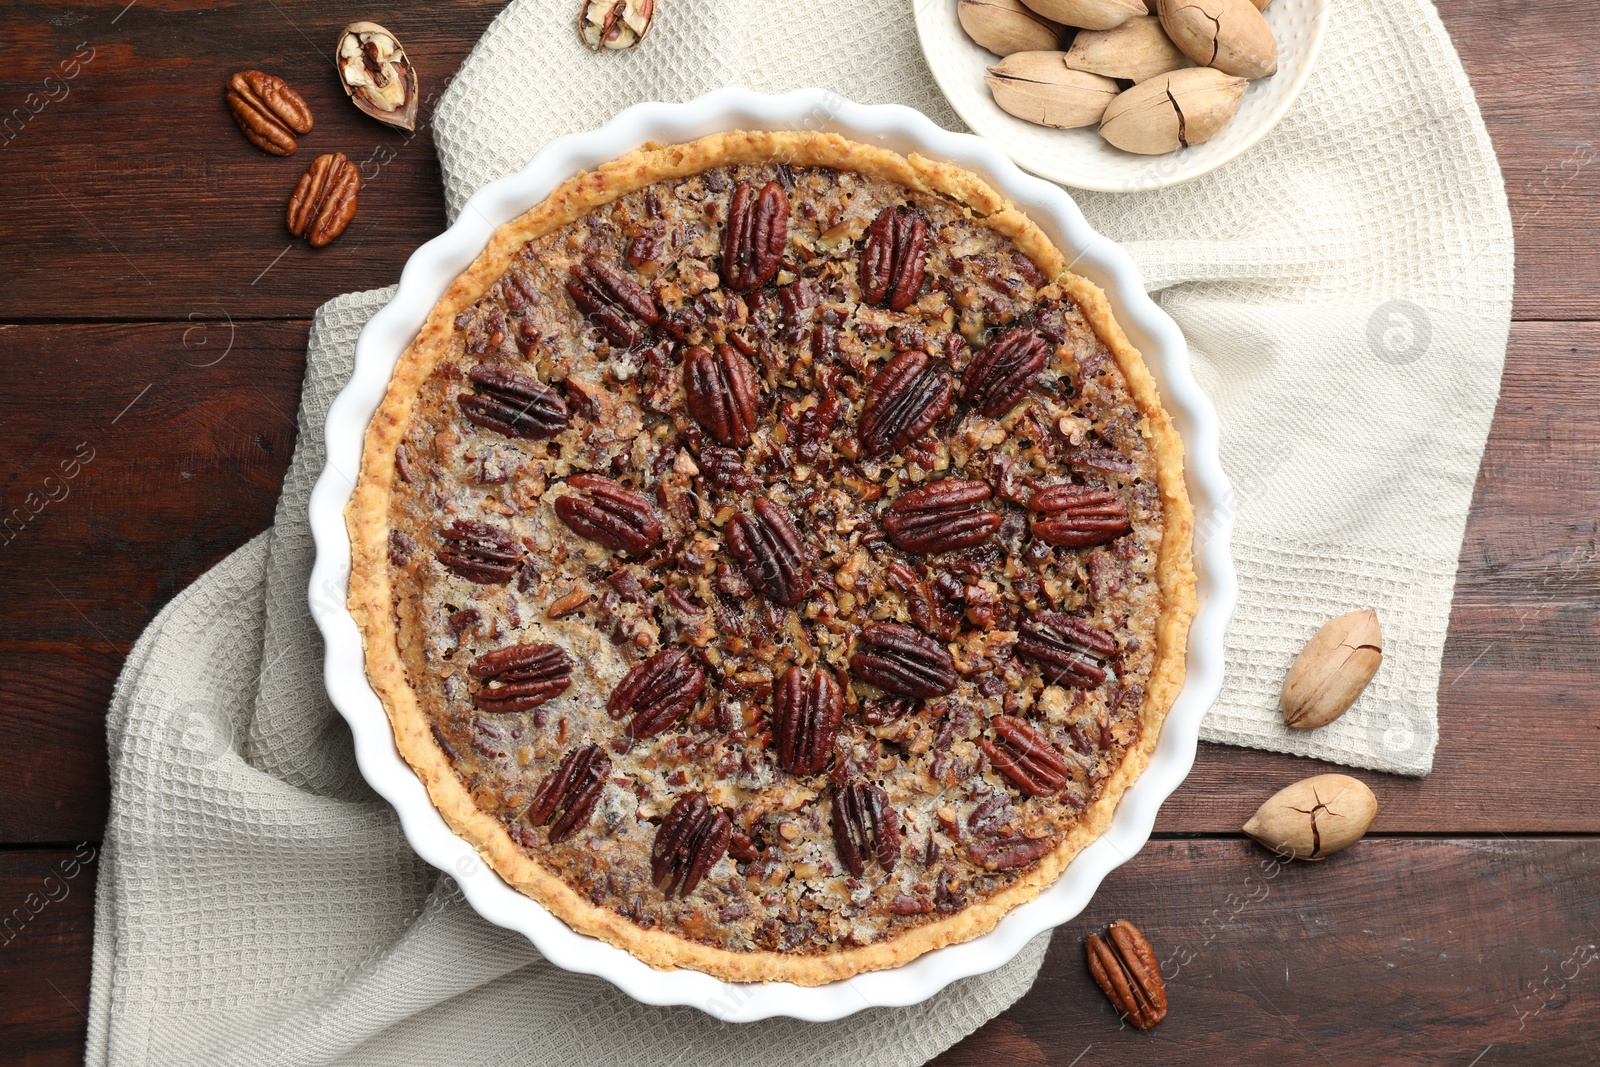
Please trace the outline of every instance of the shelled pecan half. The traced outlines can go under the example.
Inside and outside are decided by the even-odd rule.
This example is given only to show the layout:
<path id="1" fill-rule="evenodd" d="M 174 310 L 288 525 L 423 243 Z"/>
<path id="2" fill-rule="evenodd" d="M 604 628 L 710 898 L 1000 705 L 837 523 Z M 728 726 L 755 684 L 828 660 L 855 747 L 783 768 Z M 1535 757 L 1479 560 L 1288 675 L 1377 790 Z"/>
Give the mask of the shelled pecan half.
<path id="1" fill-rule="evenodd" d="M 682 648 L 669 648 L 657 653 L 629 670 L 608 699 L 606 707 L 613 718 L 631 716 L 625 731 L 629 738 L 640 739 L 657 735 L 672 727 L 691 709 L 704 691 L 705 673 Z"/>
<path id="2" fill-rule="evenodd" d="M 1038 333 L 1025 327 L 1012 327 L 996 335 L 973 359 L 963 374 L 961 398 L 987 417 L 998 417 L 1004 414 L 1023 397 L 1042 372 L 1051 351 L 1049 343 Z"/>
<path id="3" fill-rule="evenodd" d="M 532 825 L 541 826 L 551 823 L 547 836 L 551 844 L 559 843 L 573 836 L 588 823 L 604 789 L 611 767 L 610 759 L 598 745 L 590 744 L 569 751 L 562 759 L 556 769 L 543 779 L 526 814 Z"/>
<path id="4" fill-rule="evenodd" d="M 883 520 L 883 526 L 892 544 L 905 551 L 916 553 L 935 553 L 971 547 L 985 541 L 1002 523 L 1002 515 L 976 506 L 993 495 L 990 486 L 983 481 L 947 478 L 907 492 L 893 502 Z"/>
<path id="5" fill-rule="evenodd" d="M 773 727 L 777 743 L 777 761 L 783 770 L 796 775 L 816 774 L 823 770 L 833 758 L 834 746 L 843 715 L 843 692 L 831 672 L 822 667 L 811 669 L 791 666 L 781 678 L 774 697 Z"/>
<path id="6" fill-rule="evenodd" d="M 1033 615 L 1023 623 L 1016 648 L 1017 654 L 1043 668 L 1047 683 L 1082 688 L 1096 688 L 1107 680 L 1104 664 L 1116 651 L 1116 642 L 1112 636 L 1095 628 L 1079 617 L 1064 613 L 1042 612 Z"/>
<path id="7" fill-rule="evenodd" d="M 667 897 L 685 897 L 693 891 L 707 872 L 725 855 L 732 836 L 732 822 L 727 813 L 710 805 L 703 794 L 690 791 L 679 798 L 659 827 L 652 850 L 652 880 Z"/>
<path id="8" fill-rule="evenodd" d="M 224 95 L 233 120 L 250 142 L 268 153 L 280 156 L 291 156 L 298 148 L 293 135 L 310 133 L 313 128 L 313 117 L 304 100 L 280 78 L 257 70 L 235 72 L 230 78 Z"/>
<path id="9" fill-rule="evenodd" d="M 1159 963 L 1155 951 L 1139 930 L 1126 920 L 1115 920 L 1104 935 L 1091 935 L 1086 942 L 1088 965 L 1091 974 L 1120 1016 L 1136 1028 L 1148 1031 L 1165 1017 L 1168 1005 Z"/>
<path id="10" fill-rule="evenodd" d="M 468 376 L 475 389 L 474 393 L 459 394 L 458 402 L 466 418 L 478 425 L 509 437 L 536 440 L 551 438 L 567 428 L 570 418 L 566 403 L 559 393 L 530 376 L 506 367 L 479 364 L 470 370 Z"/>
<path id="11" fill-rule="evenodd" d="M 946 694 L 954 690 L 958 680 L 952 655 L 943 644 L 918 629 L 899 623 L 878 623 L 863 630 L 858 638 L 857 651 L 850 658 L 851 671 L 855 676 L 888 692 L 902 696 L 925 699 Z"/>
<path id="12" fill-rule="evenodd" d="M 439 536 L 448 546 L 435 554 L 439 562 L 457 575 L 480 584 L 495 584 L 509 581 L 524 556 L 524 549 L 510 532 L 477 520 L 456 520 L 451 526 L 440 531 Z"/>
<path id="13" fill-rule="evenodd" d="M 901 837 L 898 817 L 882 787 L 858 780 L 853 780 L 836 788 L 832 800 L 832 828 L 836 851 L 840 860 L 855 877 L 863 876 L 867 859 L 874 858 L 885 873 L 893 871 L 899 855 Z"/>
<path id="14" fill-rule="evenodd" d="M 619 552 L 635 556 L 645 556 L 661 543 L 663 532 L 662 522 L 653 504 L 646 498 L 625 488 L 611 479 L 591 474 L 576 474 L 567 479 L 567 485 L 583 493 L 560 496 L 553 505 L 559 519 L 575 532 Z"/>
<path id="15" fill-rule="evenodd" d="M 518 712 L 532 709 L 558 696 L 570 686 L 572 662 L 567 652 L 558 645 L 543 643 L 509 645 L 481 655 L 470 665 L 468 673 L 481 684 L 473 695 L 473 702 L 480 709 L 492 712 Z"/>
<path id="16" fill-rule="evenodd" d="M 305 238 L 314 247 L 324 247 L 344 231 L 356 213 L 361 182 L 358 169 L 341 153 L 319 155 L 299 180 L 289 199 L 286 215 L 286 225 L 292 235 Z"/>
<path id="17" fill-rule="evenodd" d="M 734 191 L 722 237 L 721 276 L 731 290 L 744 291 L 765 285 L 776 277 L 787 242 L 790 205 L 787 195 L 779 182 L 768 182 L 757 195 L 749 182 L 739 182 Z"/>
<path id="18" fill-rule="evenodd" d="M 638 343 L 641 337 L 640 330 L 629 316 L 654 326 L 660 319 L 660 311 L 649 291 L 638 283 L 591 256 L 571 268 L 570 277 L 564 286 L 578 308 L 600 331 L 611 344 L 620 348 L 629 348 Z"/>
<path id="19" fill-rule="evenodd" d="M 754 512 L 736 515 L 727 526 L 727 542 L 730 553 L 751 587 L 772 603 L 789 606 L 799 603 L 809 592 L 811 580 L 801 540 L 787 512 L 781 505 L 763 497 L 754 502 Z"/>
<path id="20" fill-rule="evenodd" d="M 721 344 L 714 350 L 698 346 L 687 349 L 684 354 L 683 381 L 689 413 L 719 444 L 737 448 L 748 444 L 757 418 L 759 387 L 755 372 L 749 361 L 733 345 Z"/>
<path id="21" fill-rule="evenodd" d="M 1061 484 L 1035 492 L 1029 499 L 1028 508 L 1037 513 L 1032 522 L 1033 533 L 1038 540 L 1058 547 L 1089 547 L 1107 543 L 1130 532 L 1132 528 L 1126 504 L 1115 491 L 1101 486 Z"/>
<path id="22" fill-rule="evenodd" d="M 863 302 L 872 305 L 887 305 L 891 310 L 901 311 L 914 302 L 924 281 L 927 250 L 927 224 L 921 213 L 896 205 L 882 209 L 867 230 L 865 247 L 860 265 L 859 280 Z"/>
<path id="23" fill-rule="evenodd" d="M 1038 731 L 1022 719 L 1006 715 L 997 715 L 989 721 L 999 739 L 997 743 L 981 736 L 977 742 L 997 771 L 1023 792 L 1033 796 L 1050 796 L 1061 790 L 1070 776 L 1070 769 L 1062 753 Z"/>
<path id="24" fill-rule="evenodd" d="M 947 412 L 954 397 L 954 383 L 948 367 L 921 350 L 908 350 L 895 357 L 878 372 L 871 384 L 858 426 L 858 437 L 863 455 L 870 458 L 881 457 L 903 448 L 926 432 Z"/>

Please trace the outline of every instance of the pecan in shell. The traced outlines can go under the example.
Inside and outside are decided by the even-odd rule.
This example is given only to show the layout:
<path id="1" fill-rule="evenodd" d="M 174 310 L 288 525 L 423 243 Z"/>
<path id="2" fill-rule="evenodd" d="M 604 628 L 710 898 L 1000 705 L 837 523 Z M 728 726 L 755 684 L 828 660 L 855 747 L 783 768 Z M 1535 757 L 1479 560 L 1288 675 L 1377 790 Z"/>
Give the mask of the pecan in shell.
<path id="1" fill-rule="evenodd" d="M 721 275 L 728 288 L 744 292 L 764 285 L 776 278 L 787 241 L 790 206 L 787 195 L 778 182 L 768 182 L 757 195 L 749 182 L 739 182 L 734 191 L 722 237 Z"/>
<path id="2" fill-rule="evenodd" d="M 571 276 L 564 286 L 577 307 L 600 331 L 612 345 L 624 348 L 637 344 L 641 336 L 639 329 L 628 315 L 653 325 L 659 321 L 660 313 L 651 294 L 632 279 L 613 270 L 593 256 L 571 267 Z"/>
<path id="3" fill-rule="evenodd" d="M 1090 547 L 1107 543 L 1132 531 L 1127 506 L 1114 490 L 1100 486 L 1061 484 L 1038 491 L 1031 496 L 1027 507 L 1038 513 L 1031 524 L 1035 537 L 1046 544 L 1062 547 Z"/>
<path id="4" fill-rule="evenodd" d="M 572 663 L 566 651 L 558 645 L 543 643 L 509 645 L 481 655 L 470 665 L 468 673 L 482 684 L 473 695 L 473 703 L 482 710 L 492 712 L 518 712 L 532 709 L 558 696 L 570 686 Z"/>
<path id="5" fill-rule="evenodd" d="M 694 663 L 686 650 L 668 647 L 630 669 L 613 691 L 605 706 L 613 718 L 631 715 L 625 732 L 629 738 L 640 739 L 658 735 L 676 724 L 693 706 L 704 690 L 705 672 Z"/>
<path id="6" fill-rule="evenodd" d="M 843 692 L 831 672 L 821 667 L 810 670 L 792 666 L 784 674 L 775 692 L 773 721 L 777 744 L 778 765 L 792 775 L 809 775 L 821 772 L 833 758 L 834 745 L 843 716 Z"/>
<path id="7" fill-rule="evenodd" d="M 732 836 L 732 821 L 726 812 L 712 808 L 701 793 L 691 791 L 679 798 L 658 829 L 652 850 L 652 880 L 667 897 L 684 897 L 693 891 L 706 873 L 725 855 Z"/>
<path id="8" fill-rule="evenodd" d="M 963 374 L 961 394 L 963 401 L 973 405 L 984 417 L 1000 417 L 1020 400 L 1042 372 L 1051 351 L 1049 343 L 1038 333 L 1025 327 L 1014 327 L 997 334 L 973 359 Z"/>
<path id="9" fill-rule="evenodd" d="M 344 231 L 356 213 L 361 182 L 358 169 L 341 153 L 319 155 L 299 180 L 291 195 L 286 212 L 286 225 L 292 235 L 306 238 L 313 247 L 324 247 Z"/>
<path id="10" fill-rule="evenodd" d="M 1017 654 L 1044 669 L 1047 683 L 1082 688 L 1096 688 L 1107 679 L 1103 663 L 1117 651 L 1114 637 L 1094 628 L 1083 619 L 1065 613 L 1041 612 L 1023 622 L 1016 647 Z"/>
<path id="11" fill-rule="evenodd" d="M 859 281 L 863 301 L 870 305 L 887 305 L 891 310 L 901 311 L 914 302 L 924 281 L 927 250 L 927 222 L 919 213 L 900 206 L 892 206 L 882 210 L 866 232 L 866 242 L 860 265 Z"/>
<path id="12" fill-rule="evenodd" d="M 232 118 L 250 142 L 268 153 L 280 156 L 291 156 L 298 148 L 293 135 L 309 133 L 313 128 L 312 115 L 304 100 L 281 79 L 257 70 L 246 70 L 232 74 L 224 95 Z"/>
<path id="13" fill-rule="evenodd" d="M 512 577 L 524 554 L 521 544 L 507 531 L 478 520 L 457 520 L 449 527 L 440 531 L 439 536 L 448 546 L 435 554 L 439 562 L 457 575 L 480 584 L 494 584 L 506 582 Z"/>
<path id="14" fill-rule="evenodd" d="M 737 515 L 729 522 L 726 535 L 729 551 L 751 587 L 772 603 L 789 607 L 803 600 L 810 590 L 811 577 L 800 538 L 785 508 L 766 498 L 755 500 L 754 512 Z"/>
<path id="15" fill-rule="evenodd" d="M 1115 920 L 1104 935 L 1092 935 L 1086 940 L 1087 956 L 1090 973 L 1121 1017 L 1138 1029 L 1149 1030 L 1165 1017 L 1168 1005 L 1163 980 L 1155 951 L 1139 930 L 1126 920 Z"/>
<path id="16" fill-rule="evenodd" d="M 458 401 L 463 413 L 471 422 L 509 437 L 536 440 L 551 438 L 566 429 L 570 418 L 567 405 L 559 393 L 530 376 L 508 368 L 481 364 L 473 367 L 468 374 L 476 392 L 460 394 Z"/>
<path id="17" fill-rule="evenodd" d="M 580 34 L 585 44 L 595 51 L 632 49 L 641 42 L 652 24 L 655 14 L 655 0 L 583 0 L 579 21 Z"/>
<path id="18" fill-rule="evenodd" d="M 719 444 L 736 448 L 748 444 L 757 418 L 759 387 L 755 372 L 748 360 L 733 345 L 721 344 L 716 350 L 695 346 L 686 350 L 683 363 L 684 386 L 689 413 Z"/>
<path id="19" fill-rule="evenodd" d="M 579 535 L 598 542 L 616 551 L 635 556 L 647 555 L 662 542 L 663 527 L 656 509 L 648 499 L 627 489 L 610 479 L 592 474 L 579 474 L 569 477 L 567 484 L 587 495 L 569 494 L 555 500 L 554 508 L 561 521 Z"/>
<path id="20" fill-rule="evenodd" d="M 901 837 L 898 817 L 882 787 L 854 780 L 836 788 L 832 801 L 832 828 L 836 851 L 840 860 L 855 877 L 863 876 L 867 860 L 874 857 L 885 873 L 892 872 L 899 855 Z"/>
<path id="21" fill-rule="evenodd" d="M 954 397 L 954 384 L 948 367 L 919 350 L 909 350 L 898 355 L 881 369 L 872 381 L 858 426 L 858 434 L 863 456 L 880 457 L 903 448 L 924 434 L 947 412 Z"/>
<path id="22" fill-rule="evenodd" d="M 947 648 L 932 637 L 910 626 L 897 623 L 880 623 L 868 627 L 859 635 L 856 653 L 850 657 L 851 672 L 857 677 L 887 692 L 901 696 L 925 699 L 953 692 L 958 680 L 953 658 Z"/>
<path id="23" fill-rule="evenodd" d="M 1060 791 L 1070 777 L 1070 768 L 1061 752 L 1038 731 L 1022 719 L 1006 715 L 997 715 L 989 722 L 1000 739 L 996 742 L 980 737 L 977 742 L 997 771 L 1023 792 L 1031 796 L 1050 796 Z"/>
<path id="24" fill-rule="evenodd" d="M 549 843 L 555 844 L 570 838 L 587 824 L 601 796 L 611 769 L 610 759 L 598 745 L 590 744 L 569 751 L 562 759 L 556 769 L 543 779 L 527 812 L 528 820 L 535 826 L 551 825 L 548 834 Z"/>
<path id="25" fill-rule="evenodd" d="M 901 496 L 890 507 L 882 523 L 890 541 L 898 548 L 911 553 L 935 553 L 971 547 L 984 542 L 1000 525 L 1003 519 L 999 514 L 977 507 L 979 503 L 993 495 L 990 486 L 983 481 L 948 478 L 922 486 Z"/>

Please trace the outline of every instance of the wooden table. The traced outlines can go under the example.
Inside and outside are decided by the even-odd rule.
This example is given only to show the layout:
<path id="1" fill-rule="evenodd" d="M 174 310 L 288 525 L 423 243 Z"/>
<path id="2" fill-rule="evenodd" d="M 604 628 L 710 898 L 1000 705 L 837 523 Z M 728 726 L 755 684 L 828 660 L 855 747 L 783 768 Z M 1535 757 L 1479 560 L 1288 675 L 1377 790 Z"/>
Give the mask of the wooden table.
<path id="1" fill-rule="evenodd" d="M 180 0 L 61 4 L 25 0 L 0 13 L 0 350 L 7 386 L 0 396 L 0 515 L 21 516 L 0 539 L 0 917 L 38 913 L 0 934 L 0 1064 L 76 1063 L 85 1037 L 94 876 L 91 856 L 107 811 L 103 715 L 121 662 L 153 613 L 201 572 L 269 524 L 292 445 L 309 315 L 333 294 L 392 283 L 411 251 L 445 225 L 431 138 L 387 132 L 347 107 L 328 69 L 330 47 L 345 22 L 376 15 L 403 36 L 428 89 L 441 89 L 500 5 L 470 0 L 389 15 L 357 4 L 284 0 L 228 6 Z M 1516 307 L 1503 390 L 1468 525 L 1440 691 L 1441 741 L 1434 773 L 1421 782 L 1363 773 L 1383 801 L 1374 834 L 1325 864 L 1277 867 L 1237 829 L 1265 794 L 1327 766 L 1283 756 L 1203 744 L 1191 777 L 1164 809 L 1151 845 L 1108 879 L 1084 915 L 1061 930 L 1033 992 L 946 1055 L 940 1063 L 1349 1063 L 1560 1064 L 1600 1061 L 1600 838 L 1596 516 L 1600 514 L 1600 291 L 1600 112 L 1595 105 L 1600 29 L 1581 0 L 1441 1 L 1504 166 L 1519 247 Z M 267 158 L 237 136 L 219 100 L 228 73 L 252 65 L 290 75 L 318 116 L 314 152 L 340 147 L 368 173 L 359 219 L 334 247 L 314 252 L 283 233 L 282 202 L 307 160 Z M 1122 1028 L 1084 972 L 1081 938 L 1118 915 L 1134 919 L 1174 961 L 1170 1019 L 1148 1035 Z"/>

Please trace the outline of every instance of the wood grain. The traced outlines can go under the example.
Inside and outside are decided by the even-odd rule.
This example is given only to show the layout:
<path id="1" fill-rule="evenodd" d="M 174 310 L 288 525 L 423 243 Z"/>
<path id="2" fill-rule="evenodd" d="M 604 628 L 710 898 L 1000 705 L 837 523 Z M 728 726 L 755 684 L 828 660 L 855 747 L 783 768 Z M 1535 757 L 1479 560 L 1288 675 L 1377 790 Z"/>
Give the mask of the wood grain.
<path id="1" fill-rule="evenodd" d="M 87 844 L 66 850 L 0 852 L 0 1066 L 41 1067 L 82 1063 L 86 1030 L 97 850 Z"/>

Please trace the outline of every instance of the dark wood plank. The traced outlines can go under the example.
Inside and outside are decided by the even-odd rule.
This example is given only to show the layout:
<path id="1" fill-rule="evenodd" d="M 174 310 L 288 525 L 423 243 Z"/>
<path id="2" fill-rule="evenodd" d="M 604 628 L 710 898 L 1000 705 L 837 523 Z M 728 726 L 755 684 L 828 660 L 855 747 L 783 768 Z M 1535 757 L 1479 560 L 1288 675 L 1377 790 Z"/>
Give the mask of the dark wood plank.
<path id="1" fill-rule="evenodd" d="M 60 1067 L 81 1063 L 87 1021 L 96 865 L 95 847 L 87 844 L 74 849 L 0 853 L 0 1065 L 10 1067 Z"/>
<path id="2" fill-rule="evenodd" d="M 0 677 L 12 694 L 12 714 L 0 719 L 0 776 L 23 786 L 0 796 L 0 841 L 56 841 L 95 836 L 104 818 L 103 713 L 120 660 L 154 611 L 214 561 L 268 525 L 289 451 L 306 325 L 241 322 L 232 326 L 233 348 L 213 366 L 230 333 L 225 323 L 191 331 L 192 324 L 0 328 L 0 364 L 26 369 L 22 388 L 0 398 L 0 447 L 29 459 L 0 478 L 0 514 L 10 514 L 85 440 L 97 450 L 63 500 L 49 504 L 0 550 L 0 579 L 13 594 L 0 602 Z M 1590 416 L 1600 400 L 1600 325 L 1520 322 L 1514 329 L 1503 395 L 1464 544 L 1462 573 L 1440 689 L 1442 739 L 1434 775 L 1420 781 L 1372 775 L 1385 804 L 1379 828 L 1407 832 L 1595 832 L 1600 818 L 1586 791 L 1600 743 L 1593 724 L 1600 683 L 1600 650 L 1590 638 L 1600 592 L 1594 516 L 1600 513 L 1600 434 Z M 1171 832 L 1231 832 L 1275 786 L 1321 769 L 1321 764 L 1259 752 L 1204 745 L 1193 774 L 1165 809 L 1157 828 Z M 151 389 L 118 419 L 118 413 L 148 385 Z"/>
<path id="3" fill-rule="evenodd" d="M 1018 1064 L 1230 1064 L 1280 1067 L 1284 1064 L 1480 1065 L 1593 1063 L 1600 1054 L 1594 1022 L 1600 1007 L 1600 918 L 1593 891 L 1600 874 L 1600 852 L 1591 841 L 1495 837 L 1487 840 L 1367 840 L 1321 864 L 1282 864 L 1253 844 L 1225 841 L 1155 841 L 1106 881 L 1083 916 L 1058 931 L 1038 983 L 1019 1003 L 934 1062 L 942 1067 Z M 1118 917 L 1134 922 L 1152 942 L 1168 976 L 1169 1016 L 1148 1034 L 1123 1027 L 1086 971 L 1082 939 Z"/>
<path id="4" fill-rule="evenodd" d="M 1600 270 L 1600 228 L 1596 222 L 1600 200 L 1600 118 L 1593 107 L 1593 56 L 1600 44 L 1600 31 L 1588 0 L 1517 0 L 1489 5 L 1468 0 L 1438 0 L 1438 9 L 1462 60 L 1499 157 L 1512 212 L 1517 249 L 1516 313 L 1519 318 L 1592 319 L 1600 315 L 1600 297 L 1591 281 Z"/>
<path id="5" fill-rule="evenodd" d="M 444 228 L 443 200 L 430 131 L 393 131 L 358 113 L 345 98 L 331 62 L 338 35 L 347 23 L 374 15 L 368 4 L 311 0 L 221 6 L 197 0 L 130 5 L 124 0 L 95 0 L 63 17 L 59 5 L 43 2 L 8 4 L 0 40 L 0 97 L 12 111 L 0 115 L 1 232 L 7 234 L 7 284 L 0 294 L 0 319 L 13 321 L 207 316 L 304 318 L 329 296 L 393 282 L 411 251 Z M 463 0 L 447 5 L 413 5 L 384 18 L 419 69 L 425 124 L 435 99 L 502 3 L 497 0 Z M 257 68 L 282 76 L 308 100 L 317 125 L 292 158 L 274 158 L 248 144 L 233 125 L 222 100 L 226 80 L 235 70 Z M 289 192 L 314 156 L 337 150 L 361 166 L 364 183 L 358 217 L 339 241 L 321 251 L 289 238 L 282 221 Z"/>

